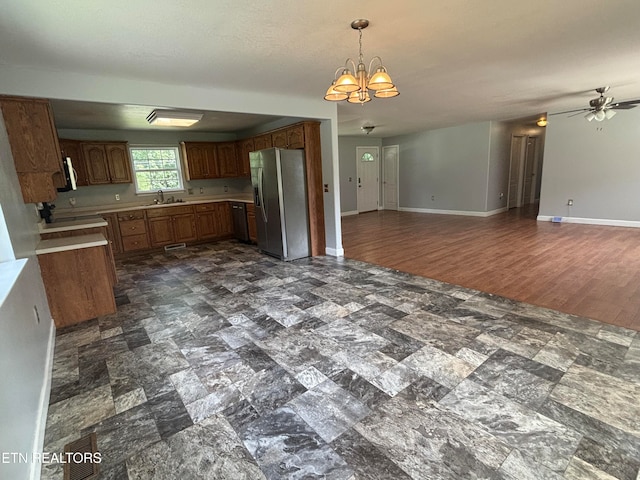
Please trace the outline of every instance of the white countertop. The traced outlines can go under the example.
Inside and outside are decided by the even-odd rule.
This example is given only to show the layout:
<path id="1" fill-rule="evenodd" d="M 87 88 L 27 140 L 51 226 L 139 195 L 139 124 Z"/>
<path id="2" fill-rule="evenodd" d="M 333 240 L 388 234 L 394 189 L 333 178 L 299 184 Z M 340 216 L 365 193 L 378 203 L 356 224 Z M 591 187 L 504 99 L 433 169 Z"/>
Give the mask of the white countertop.
<path id="1" fill-rule="evenodd" d="M 160 204 L 147 203 L 142 205 L 138 203 L 101 205 L 69 208 L 65 209 L 57 208 L 54 212 L 55 217 L 60 219 L 53 223 L 65 221 L 69 217 L 78 217 L 95 215 L 125 211 L 189 205 L 226 201 L 236 201 L 248 203 L 253 203 L 253 198 L 251 194 L 230 194 L 202 197 L 197 197 L 179 202 Z"/>
<path id="2" fill-rule="evenodd" d="M 108 243 L 103 234 L 90 234 L 85 235 L 57 238 L 39 241 L 35 251 L 37 255 L 39 255 L 59 252 L 107 245 Z"/>
<path id="3" fill-rule="evenodd" d="M 91 216 L 79 217 L 66 217 L 51 223 L 40 222 L 38 225 L 40 233 L 52 233 L 90 228 L 95 228 L 107 226 L 108 224 L 102 217 L 95 215 Z"/>

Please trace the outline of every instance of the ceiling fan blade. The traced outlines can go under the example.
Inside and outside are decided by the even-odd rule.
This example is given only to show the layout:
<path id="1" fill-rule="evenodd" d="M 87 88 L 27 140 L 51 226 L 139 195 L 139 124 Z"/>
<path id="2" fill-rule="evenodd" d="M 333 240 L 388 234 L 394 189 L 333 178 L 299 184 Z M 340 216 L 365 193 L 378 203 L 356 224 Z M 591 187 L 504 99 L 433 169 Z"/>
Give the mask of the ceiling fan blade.
<path id="1" fill-rule="evenodd" d="M 567 118 L 576 117 L 574 116 L 580 115 L 584 113 L 584 111 L 588 111 L 590 109 L 584 109 L 586 110 L 582 110 L 576 113 L 571 114 L 573 115 L 568 115 Z"/>
<path id="2" fill-rule="evenodd" d="M 634 108 L 639 105 L 631 103 L 623 102 L 619 104 L 615 104 L 608 108 L 618 110 L 626 110 Z"/>
<path id="3" fill-rule="evenodd" d="M 617 108 L 621 107 L 623 108 L 628 105 L 635 105 L 640 104 L 640 99 L 636 99 L 634 100 L 625 101 L 621 102 L 617 102 L 611 105 L 613 107 Z"/>
<path id="4" fill-rule="evenodd" d="M 556 115 L 561 115 L 565 114 L 579 112 L 575 114 L 577 115 L 578 113 L 590 111 L 592 109 L 588 108 L 585 108 L 581 109 L 577 109 L 566 111 L 548 114 L 551 116 Z"/>

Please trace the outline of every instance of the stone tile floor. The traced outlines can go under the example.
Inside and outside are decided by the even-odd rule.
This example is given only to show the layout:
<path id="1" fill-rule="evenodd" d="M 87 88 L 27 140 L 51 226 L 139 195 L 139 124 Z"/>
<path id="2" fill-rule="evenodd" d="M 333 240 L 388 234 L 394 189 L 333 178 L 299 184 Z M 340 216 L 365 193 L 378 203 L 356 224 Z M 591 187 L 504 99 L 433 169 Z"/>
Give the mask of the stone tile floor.
<path id="1" fill-rule="evenodd" d="M 640 479 L 640 337 L 639 333 L 356 261 L 324 257 L 285 263 L 258 253 L 255 247 L 225 242 L 118 262 L 117 312 L 58 332 L 44 451 L 61 452 L 66 443 L 96 431 L 103 479 L 465 479 Z M 44 479 L 62 479 L 62 465 L 45 465 Z"/>

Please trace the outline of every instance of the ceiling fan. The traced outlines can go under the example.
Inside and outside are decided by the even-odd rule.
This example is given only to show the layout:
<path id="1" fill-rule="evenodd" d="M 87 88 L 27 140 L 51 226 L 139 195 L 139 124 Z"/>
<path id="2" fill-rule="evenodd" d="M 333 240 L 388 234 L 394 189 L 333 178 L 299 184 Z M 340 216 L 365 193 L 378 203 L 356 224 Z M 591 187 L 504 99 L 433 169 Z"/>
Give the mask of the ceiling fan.
<path id="1" fill-rule="evenodd" d="M 609 86 L 596 88 L 595 91 L 601 95 L 589 101 L 590 108 L 586 108 L 556 113 L 552 115 L 575 113 L 569 117 L 578 115 L 583 112 L 588 112 L 584 118 L 589 121 L 595 120 L 599 122 L 611 118 L 616 114 L 616 110 L 627 110 L 635 107 L 640 103 L 640 99 L 614 103 L 614 97 L 605 97 L 604 94 L 609 90 Z"/>

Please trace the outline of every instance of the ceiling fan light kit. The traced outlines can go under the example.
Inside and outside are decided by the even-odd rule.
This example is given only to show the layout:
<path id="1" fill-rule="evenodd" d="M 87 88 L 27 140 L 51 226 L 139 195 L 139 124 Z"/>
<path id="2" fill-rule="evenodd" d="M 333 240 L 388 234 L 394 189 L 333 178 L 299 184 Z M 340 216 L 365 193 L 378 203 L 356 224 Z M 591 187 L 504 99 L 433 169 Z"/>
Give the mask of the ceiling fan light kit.
<path id="1" fill-rule="evenodd" d="M 350 103 L 364 104 L 372 100 L 368 90 L 374 91 L 373 96 L 377 98 L 390 98 L 400 95 L 380 57 L 376 56 L 371 60 L 368 71 L 364 63 L 362 49 L 362 30 L 369 25 L 369 21 L 365 19 L 356 19 L 351 23 L 351 27 L 359 31 L 359 47 L 358 66 L 350 57 L 345 61 L 345 65 L 336 70 L 333 81 L 323 99 L 330 101 L 339 101 L 346 100 Z M 373 69 L 375 61 L 379 62 L 374 73 Z M 352 66 L 353 70 L 348 67 Z"/>

